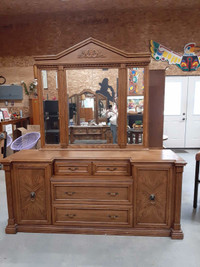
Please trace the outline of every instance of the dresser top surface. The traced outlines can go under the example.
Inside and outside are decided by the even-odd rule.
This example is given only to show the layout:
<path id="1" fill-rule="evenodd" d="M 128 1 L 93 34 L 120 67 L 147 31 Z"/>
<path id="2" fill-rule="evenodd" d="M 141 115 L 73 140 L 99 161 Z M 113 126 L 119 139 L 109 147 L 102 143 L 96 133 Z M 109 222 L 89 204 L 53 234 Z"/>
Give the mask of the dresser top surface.
<path id="1" fill-rule="evenodd" d="M 8 164 L 12 162 L 51 162 L 54 160 L 76 160 L 74 159 L 83 160 L 88 160 L 92 161 L 97 160 L 129 160 L 132 162 L 174 162 L 177 164 L 181 164 L 185 165 L 186 163 L 182 158 L 172 151 L 167 149 L 153 150 L 139 150 L 135 151 L 125 150 L 54 150 L 35 150 L 24 150 L 13 154 L 1 160 L 1 164 Z"/>

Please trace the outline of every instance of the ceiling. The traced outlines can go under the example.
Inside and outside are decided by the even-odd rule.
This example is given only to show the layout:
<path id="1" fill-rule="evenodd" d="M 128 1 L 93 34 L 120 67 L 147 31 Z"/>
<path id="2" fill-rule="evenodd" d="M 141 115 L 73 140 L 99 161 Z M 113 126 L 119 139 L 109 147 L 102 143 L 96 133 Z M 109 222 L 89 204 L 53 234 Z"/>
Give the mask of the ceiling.
<path id="1" fill-rule="evenodd" d="M 33 14 L 50 13 L 52 14 L 64 12 L 75 12 L 94 11 L 101 12 L 111 10 L 117 11 L 131 9 L 135 11 L 139 9 L 144 9 L 148 10 L 157 9 L 193 9 L 200 8 L 200 0 L 167 0 L 163 1 L 159 0 L 1 0 L 0 9 L 0 17 L 15 16 L 19 16 L 27 14 L 35 15 Z"/>

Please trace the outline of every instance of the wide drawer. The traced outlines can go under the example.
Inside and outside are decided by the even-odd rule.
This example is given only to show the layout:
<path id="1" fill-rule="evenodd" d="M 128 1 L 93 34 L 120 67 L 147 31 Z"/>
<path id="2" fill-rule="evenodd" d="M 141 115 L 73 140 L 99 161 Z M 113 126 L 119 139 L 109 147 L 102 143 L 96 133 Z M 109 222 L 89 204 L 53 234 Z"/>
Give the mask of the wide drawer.
<path id="1" fill-rule="evenodd" d="M 93 174 L 96 175 L 114 175 L 112 176 L 121 175 L 130 175 L 130 162 L 128 161 L 94 161 L 93 164 Z"/>
<path id="2" fill-rule="evenodd" d="M 73 133 L 77 135 L 80 134 L 87 134 L 87 129 L 85 128 L 80 128 L 82 127 L 75 129 L 73 129 Z"/>
<path id="3" fill-rule="evenodd" d="M 120 183 L 95 183 L 97 184 L 91 183 L 82 183 L 80 182 L 76 184 L 74 183 L 59 182 L 61 183 L 52 182 L 52 199 L 54 203 L 72 203 L 76 202 L 78 203 L 97 202 L 108 204 L 132 204 L 132 182 Z"/>
<path id="4" fill-rule="evenodd" d="M 54 171 L 55 175 L 75 175 L 79 174 L 84 175 L 91 175 L 91 162 L 83 161 L 74 161 L 76 160 L 70 161 L 63 161 L 57 160 L 59 161 L 55 161 L 54 166 Z"/>
<path id="5" fill-rule="evenodd" d="M 112 226 L 117 225 L 127 227 L 132 225 L 132 216 L 130 207 L 124 207 L 102 206 L 100 207 L 92 205 L 86 205 L 82 206 L 72 205 L 63 206 L 59 205 L 54 205 L 53 210 L 53 223 L 56 225 L 72 225 L 105 226 Z"/>
<path id="6" fill-rule="evenodd" d="M 88 134 L 101 134 L 101 129 L 97 128 L 88 128 Z"/>

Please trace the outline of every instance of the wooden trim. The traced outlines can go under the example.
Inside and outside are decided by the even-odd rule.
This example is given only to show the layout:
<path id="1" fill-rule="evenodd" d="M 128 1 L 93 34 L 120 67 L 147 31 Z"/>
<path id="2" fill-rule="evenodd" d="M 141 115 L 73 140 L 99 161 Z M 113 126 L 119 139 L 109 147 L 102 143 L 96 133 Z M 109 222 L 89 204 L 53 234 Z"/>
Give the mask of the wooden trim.
<path id="1" fill-rule="evenodd" d="M 68 130 L 67 132 L 68 126 L 68 109 L 67 100 L 66 81 L 66 72 L 62 66 L 61 65 L 58 69 L 58 87 L 59 111 L 59 122 L 60 140 L 60 144 L 62 148 L 66 147 L 69 141 L 68 140 Z"/>
<path id="2" fill-rule="evenodd" d="M 91 37 L 61 52 L 56 55 L 52 55 L 36 56 L 34 58 L 38 65 L 39 61 L 43 61 L 42 62 L 43 65 L 45 60 L 48 65 L 48 61 L 55 61 L 60 59 L 69 54 L 89 44 L 93 44 L 105 49 L 118 55 L 123 57 L 123 58 L 127 59 L 128 63 L 129 61 L 131 65 L 131 61 L 145 61 L 149 63 L 150 63 L 150 53 L 136 53 L 138 54 L 132 53 L 127 53 L 123 51 L 111 46 Z M 87 58 L 99 58 L 95 55 L 92 56 Z"/>
<path id="3" fill-rule="evenodd" d="M 125 148 L 127 144 L 127 69 L 125 65 L 123 63 L 119 69 L 119 78 L 118 103 L 118 144 L 120 147 L 121 148 Z"/>

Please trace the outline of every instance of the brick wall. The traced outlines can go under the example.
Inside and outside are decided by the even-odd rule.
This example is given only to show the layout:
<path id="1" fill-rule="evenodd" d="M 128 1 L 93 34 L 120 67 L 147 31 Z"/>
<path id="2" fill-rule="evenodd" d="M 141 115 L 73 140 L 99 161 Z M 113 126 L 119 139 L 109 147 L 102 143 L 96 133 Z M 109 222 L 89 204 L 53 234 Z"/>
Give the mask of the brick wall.
<path id="1" fill-rule="evenodd" d="M 135 10 L 129 11 L 125 10 L 120 12 L 113 10 L 103 12 L 89 12 L 68 14 L 60 13 L 55 15 L 49 14 L 43 14 L 32 16 L 25 15 L 21 18 L 14 17 L 0 18 L 0 34 L 1 38 L 0 47 L 0 75 L 6 76 L 7 84 L 12 83 L 19 84 L 23 80 L 28 83 L 33 80 L 33 55 L 52 54 L 56 54 L 89 37 L 95 38 L 124 51 L 129 52 L 149 52 L 149 41 L 152 39 L 179 53 L 183 53 L 184 44 L 191 42 L 195 42 L 200 46 L 199 24 L 199 9 L 190 9 L 177 10 L 167 9 L 155 9 L 148 10 Z M 200 75 L 200 70 L 195 72 L 187 73 L 183 72 L 175 66 L 169 66 L 167 63 L 157 62 L 152 59 L 149 69 L 161 69 L 169 67 L 166 71 L 166 75 Z M 28 97 L 24 95 L 23 101 L 16 101 L 12 107 L 10 102 L 8 107 L 17 111 L 23 108 L 25 113 L 28 114 Z M 0 107 L 4 106 L 4 102 L 0 101 Z"/>

